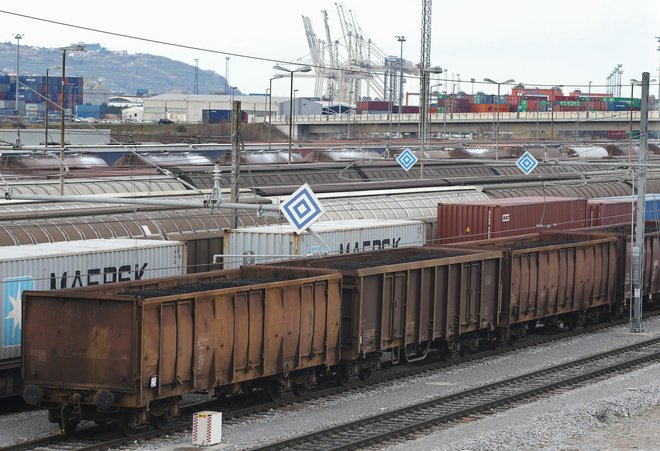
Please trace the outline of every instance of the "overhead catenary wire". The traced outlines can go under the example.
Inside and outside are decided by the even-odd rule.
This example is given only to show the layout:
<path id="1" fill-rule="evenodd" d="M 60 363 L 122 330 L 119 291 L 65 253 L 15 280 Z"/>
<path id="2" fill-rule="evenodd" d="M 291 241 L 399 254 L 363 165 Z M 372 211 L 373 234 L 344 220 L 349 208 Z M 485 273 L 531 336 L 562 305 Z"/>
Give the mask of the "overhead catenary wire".
<path id="1" fill-rule="evenodd" d="M 82 30 L 113 36 L 167 46 L 207 53 L 279 64 L 303 64 L 303 61 L 284 58 L 273 58 L 224 50 L 219 50 L 156 39 L 130 34 L 122 33 L 70 23 L 2 9 L 0 13 L 8 15 L 64 27 L 72 28 Z M 361 68 L 358 67 L 351 69 L 358 73 L 377 75 L 385 75 L 385 72 L 376 71 L 369 68 Z M 549 87 L 556 86 L 558 83 L 542 83 L 528 82 L 524 85 L 540 87 Z M 583 82 L 571 83 L 563 82 L 564 87 L 586 87 L 589 85 Z M 316 66 L 305 61 L 304 64 L 317 69 L 331 69 L 340 70 L 340 67 L 324 66 Z M 478 77 L 472 77 L 476 79 L 473 83 L 487 85 L 489 83 L 477 80 Z M 607 84 L 592 84 L 591 87 L 607 87 Z M 449 81 L 453 83 L 462 81 L 457 78 L 452 77 Z M 412 78 L 422 78 L 417 75 L 407 75 Z M 465 79 L 469 80 L 470 76 L 464 74 Z"/>

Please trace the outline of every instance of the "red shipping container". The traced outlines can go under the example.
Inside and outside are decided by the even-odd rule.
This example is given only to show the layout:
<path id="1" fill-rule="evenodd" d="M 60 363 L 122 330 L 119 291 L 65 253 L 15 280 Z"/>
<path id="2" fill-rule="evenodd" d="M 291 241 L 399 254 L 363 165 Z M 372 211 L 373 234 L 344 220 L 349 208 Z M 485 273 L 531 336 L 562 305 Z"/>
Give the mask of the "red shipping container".
<path id="1" fill-rule="evenodd" d="M 419 114 L 419 107 L 414 105 L 405 105 L 401 107 L 401 112 L 404 114 Z"/>
<path id="2" fill-rule="evenodd" d="M 625 139 L 626 137 L 626 131 L 624 130 L 608 130 L 607 133 L 607 139 Z"/>
<path id="3" fill-rule="evenodd" d="M 539 111 L 539 109 L 540 105 L 539 100 L 533 99 L 528 99 L 527 102 L 527 111 L 530 112 L 534 112 Z"/>
<path id="4" fill-rule="evenodd" d="M 527 197 L 497 199 L 457 204 L 439 204 L 437 222 L 437 244 L 443 244 L 496 238 L 526 234 L 546 230 L 566 230 L 585 227 L 587 223 L 587 200 L 575 198 L 531 196 Z"/>
<path id="5" fill-rule="evenodd" d="M 380 112 L 387 113 L 390 108 L 390 102 L 384 101 L 361 101 L 356 103 L 356 111 L 359 115 L 364 112 Z"/>
<path id="6" fill-rule="evenodd" d="M 587 221 L 587 227 L 593 227 L 611 225 L 630 224 L 632 221 L 632 215 L 635 207 L 635 203 L 631 201 L 623 201 L 611 199 L 588 199 L 589 214 Z"/>
<path id="7" fill-rule="evenodd" d="M 497 112 L 498 108 L 500 112 L 509 112 L 509 104 L 472 104 L 468 107 L 470 107 L 470 112 L 483 113 L 488 113 Z"/>

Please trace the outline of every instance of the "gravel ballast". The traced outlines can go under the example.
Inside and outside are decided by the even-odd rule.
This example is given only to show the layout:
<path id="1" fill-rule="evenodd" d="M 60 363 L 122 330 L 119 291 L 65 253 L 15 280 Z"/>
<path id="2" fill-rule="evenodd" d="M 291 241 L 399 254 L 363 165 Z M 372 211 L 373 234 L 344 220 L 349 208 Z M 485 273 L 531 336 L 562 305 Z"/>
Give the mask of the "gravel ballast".
<path id="1" fill-rule="evenodd" d="M 389 411 L 435 397 L 442 396 L 555 365 L 648 339 L 660 335 L 660 318 L 645 323 L 646 333 L 629 333 L 627 326 L 587 334 L 567 340 L 518 351 L 480 361 L 463 364 L 429 375 L 414 377 L 381 385 L 358 392 L 339 395 L 258 415 L 223 425 L 223 443 L 231 450 L 247 449 L 365 417 Z M 637 414 L 660 404 L 660 388 L 655 387 L 660 374 L 660 365 L 654 365 L 626 375 L 611 378 L 481 419 L 471 419 L 455 427 L 426 433 L 424 437 L 391 445 L 392 449 L 528 449 L 564 449 L 592 429 L 597 432 L 607 431 L 606 426 L 619 420 L 640 418 Z M 57 428 L 46 421 L 46 412 L 26 412 L 9 418 L 0 416 L 0 436 L 6 444 L 53 433 Z M 181 434 L 144 445 L 136 444 L 129 449 L 162 449 L 177 443 L 190 444 L 190 434 Z M 583 446 L 574 449 L 590 449 Z"/>

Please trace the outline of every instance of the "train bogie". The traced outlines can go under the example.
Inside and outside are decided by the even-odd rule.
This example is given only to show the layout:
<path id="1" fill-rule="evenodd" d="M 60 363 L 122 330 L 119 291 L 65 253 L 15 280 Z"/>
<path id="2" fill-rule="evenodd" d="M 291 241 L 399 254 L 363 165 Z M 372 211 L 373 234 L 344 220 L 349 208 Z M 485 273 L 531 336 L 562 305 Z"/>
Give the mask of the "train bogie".
<path id="1" fill-rule="evenodd" d="M 248 385 L 260 385 L 276 398 L 284 389 L 304 387 L 318 373 L 330 372 L 339 361 L 340 275 L 332 271 L 265 267 L 211 272 L 137 282 L 121 283 L 111 287 L 62 290 L 51 292 L 26 292 L 24 303 L 25 331 L 23 368 L 24 398 L 31 404 L 38 404 L 52 411 L 51 418 L 66 428 L 70 423 L 85 419 L 104 421 L 111 417 L 128 427 L 178 414 L 179 398 L 186 393 L 204 392 L 214 395 L 235 393 Z"/>

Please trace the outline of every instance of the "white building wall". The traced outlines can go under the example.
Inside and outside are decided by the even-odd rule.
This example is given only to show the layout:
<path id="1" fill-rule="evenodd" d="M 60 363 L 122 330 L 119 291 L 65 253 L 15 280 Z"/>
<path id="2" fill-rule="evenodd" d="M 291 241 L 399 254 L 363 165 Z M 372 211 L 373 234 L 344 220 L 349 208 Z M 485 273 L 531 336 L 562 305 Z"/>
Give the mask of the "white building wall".
<path id="1" fill-rule="evenodd" d="M 207 109 L 230 110 L 232 99 L 241 102 L 241 109 L 248 114 L 249 122 L 263 122 L 268 116 L 269 108 L 271 108 L 273 118 L 277 116 L 278 104 L 288 99 L 277 97 L 272 97 L 272 105 L 269 106 L 269 97 L 265 95 L 244 96 L 216 95 L 165 94 L 144 99 L 144 112 L 143 121 L 148 122 L 156 122 L 163 117 L 175 122 L 202 123 L 202 111 Z"/>

